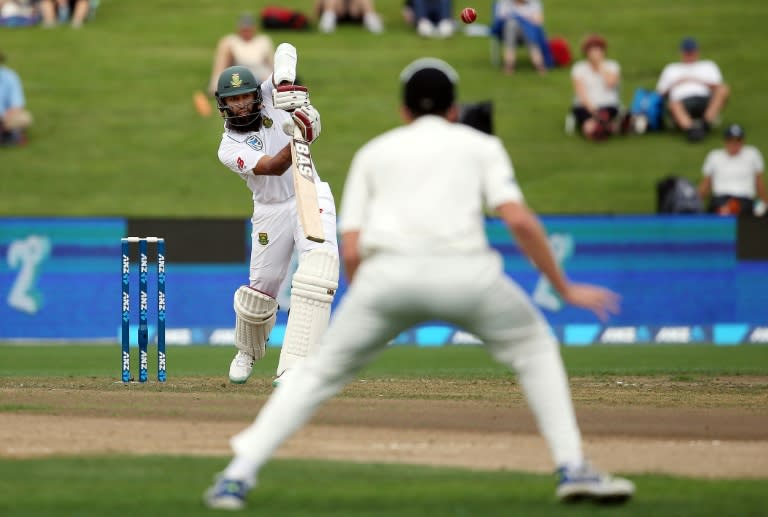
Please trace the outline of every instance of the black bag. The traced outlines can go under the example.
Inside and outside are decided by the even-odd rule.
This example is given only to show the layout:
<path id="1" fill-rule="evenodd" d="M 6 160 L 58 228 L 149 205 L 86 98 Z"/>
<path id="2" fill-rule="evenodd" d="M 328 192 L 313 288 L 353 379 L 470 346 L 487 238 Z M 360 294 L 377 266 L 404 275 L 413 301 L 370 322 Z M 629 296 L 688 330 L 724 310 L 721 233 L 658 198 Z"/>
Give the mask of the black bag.
<path id="1" fill-rule="evenodd" d="M 664 178 L 657 182 L 657 213 L 676 214 L 695 214 L 704 212 L 704 206 L 695 186 L 688 179 L 681 177 L 672 175 Z"/>
<path id="2" fill-rule="evenodd" d="M 261 12 L 262 27 L 265 29 L 273 29 L 306 30 L 309 26 L 307 18 L 304 14 L 298 11 L 276 6 L 267 6 Z"/>
<path id="3" fill-rule="evenodd" d="M 460 105 L 460 109 L 459 122 L 491 135 L 493 134 L 493 105 L 491 101 L 482 101 L 482 102 L 463 104 Z"/>

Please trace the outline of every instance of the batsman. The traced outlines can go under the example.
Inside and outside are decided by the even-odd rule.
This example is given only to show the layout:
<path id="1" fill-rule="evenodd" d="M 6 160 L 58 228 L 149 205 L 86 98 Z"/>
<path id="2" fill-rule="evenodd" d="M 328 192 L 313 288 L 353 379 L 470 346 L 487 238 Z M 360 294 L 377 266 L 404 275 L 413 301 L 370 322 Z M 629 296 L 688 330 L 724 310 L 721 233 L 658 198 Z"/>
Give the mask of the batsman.
<path id="1" fill-rule="evenodd" d="M 308 89 L 295 84 L 297 57 L 296 47 L 283 42 L 275 51 L 273 74 L 261 84 L 246 67 L 234 66 L 226 69 L 219 75 L 215 96 L 225 126 L 218 152 L 219 161 L 243 179 L 252 193 L 253 207 L 249 283 L 237 289 L 234 296 L 236 354 L 229 367 L 229 380 L 234 383 L 245 383 L 251 374 L 254 361 L 264 357 L 269 336 L 275 324 L 278 307 L 276 296 L 289 268 L 294 249 L 298 251 L 299 263 L 292 280 L 290 311 L 275 380 L 275 385 L 308 354 L 327 326 L 332 302 L 338 285 L 339 263 L 336 235 L 336 212 L 333 196 L 328 184 L 320 181 L 313 164 L 316 199 L 310 204 L 319 208 L 318 216 L 324 235 L 323 242 L 308 239 L 297 213 L 297 201 L 294 186 L 291 146 L 293 135 L 310 145 L 319 137 L 321 129 L 320 114 L 310 103 Z"/>

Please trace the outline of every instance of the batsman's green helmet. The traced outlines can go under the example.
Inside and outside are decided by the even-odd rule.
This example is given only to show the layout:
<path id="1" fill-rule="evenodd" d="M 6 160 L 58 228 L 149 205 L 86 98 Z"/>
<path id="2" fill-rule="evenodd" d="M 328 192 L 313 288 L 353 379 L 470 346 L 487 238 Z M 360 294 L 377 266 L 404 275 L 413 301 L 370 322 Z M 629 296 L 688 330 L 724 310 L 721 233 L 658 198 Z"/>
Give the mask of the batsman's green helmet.
<path id="1" fill-rule="evenodd" d="M 261 115 L 259 108 L 263 101 L 260 83 L 249 69 L 243 66 L 233 66 L 224 70 L 219 77 L 215 94 L 217 101 L 218 108 L 222 115 L 233 128 L 245 130 L 257 130 Z M 224 99 L 232 96 L 241 95 L 254 93 L 254 101 L 249 115 L 243 116 L 237 116 L 228 108 Z"/>
<path id="2" fill-rule="evenodd" d="M 243 94 L 252 93 L 260 90 L 260 83 L 249 69 L 243 66 L 233 66 L 226 69 L 220 74 L 217 85 L 216 96 L 222 98 Z"/>

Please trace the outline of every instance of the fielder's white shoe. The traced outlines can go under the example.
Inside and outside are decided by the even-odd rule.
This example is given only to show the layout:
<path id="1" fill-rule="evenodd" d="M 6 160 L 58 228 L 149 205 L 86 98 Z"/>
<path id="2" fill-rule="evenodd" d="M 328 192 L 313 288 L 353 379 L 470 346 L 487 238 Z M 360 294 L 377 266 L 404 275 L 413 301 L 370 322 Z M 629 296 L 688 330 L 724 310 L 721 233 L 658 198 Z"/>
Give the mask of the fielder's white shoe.
<path id="1" fill-rule="evenodd" d="M 206 506 L 213 509 L 232 510 L 239 510 L 244 508 L 248 491 L 256 484 L 254 483 L 249 483 L 242 480 L 228 479 L 219 474 L 216 479 L 213 485 L 206 490 L 203 500 Z"/>
<path id="2" fill-rule="evenodd" d="M 242 351 L 238 351 L 238 352 L 231 362 L 229 372 L 229 378 L 232 383 L 239 384 L 245 383 L 251 374 L 254 361 L 253 357 Z"/>
<path id="3" fill-rule="evenodd" d="M 587 500 L 604 504 L 619 504 L 628 501 L 635 492 L 635 485 L 629 480 L 618 477 L 614 477 L 596 470 L 587 462 L 578 467 L 562 467 L 558 470 L 559 480 L 555 495 L 561 502 L 572 503 Z"/>

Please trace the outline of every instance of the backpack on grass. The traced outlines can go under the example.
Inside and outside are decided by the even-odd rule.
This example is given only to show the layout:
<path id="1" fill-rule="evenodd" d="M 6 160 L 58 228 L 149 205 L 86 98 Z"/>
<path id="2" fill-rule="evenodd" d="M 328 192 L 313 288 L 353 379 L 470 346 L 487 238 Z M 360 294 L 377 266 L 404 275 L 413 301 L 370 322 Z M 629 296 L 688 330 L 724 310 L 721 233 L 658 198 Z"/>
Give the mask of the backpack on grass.
<path id="1" fill-rule="evenodd" d="M 309 28 L 309 24 L 307 18 L 303 13 L 294 10 L 276 6 L 267 6 L 261 12 L 261 21 L 264 29 L 272 29 L 305 30 Z"/>
<path id="2" fill-rule="evenodd" d="M 647 122 L 647 130 L 652 131 L 657 131 L 663 129 L 664 101 L 663 97 L 658 93 L 652 90 L 648 90 L 641 88 L 636 88 L 630 107 L 630 113 L 635 117 L 644 116 Z"/>
<path id="3" fill-rule="evenodd" d="M 704 212 L 704 204 L 698 193 L 696 188 L 688 179 L 678 176 L 671 175 L 663 178 L 657 182 L 657 213 L 664 214 L 695 214 Z"/>

